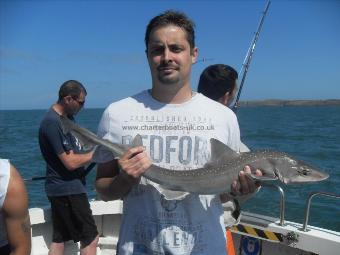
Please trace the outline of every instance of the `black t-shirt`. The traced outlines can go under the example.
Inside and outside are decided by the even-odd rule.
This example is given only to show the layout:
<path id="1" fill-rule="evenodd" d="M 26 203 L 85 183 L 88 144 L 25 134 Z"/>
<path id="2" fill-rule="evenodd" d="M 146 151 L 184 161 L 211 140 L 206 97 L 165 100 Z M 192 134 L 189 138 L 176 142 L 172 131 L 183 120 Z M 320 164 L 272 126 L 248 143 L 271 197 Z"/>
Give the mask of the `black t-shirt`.
<path id="1" fill-rule="evenodd" d="M 39 143 L 41 152 L 46 162 L 46 177 L 45 188 L 47 196 L 60 196 L 76 194 L 86 193 L 85 184 L 84 167 L 79 168 L 75 171 L 71 171 L 66 168 L 58 157 L 59 154 L 72 150 L 76 153 L 81 153 L 81 145 L 77 141 L 75 137 L 69 134 L 64 135 L 61 125 L 60 116 L 51 108 L 46 114 L 40 125 L 39 134 Z"/>

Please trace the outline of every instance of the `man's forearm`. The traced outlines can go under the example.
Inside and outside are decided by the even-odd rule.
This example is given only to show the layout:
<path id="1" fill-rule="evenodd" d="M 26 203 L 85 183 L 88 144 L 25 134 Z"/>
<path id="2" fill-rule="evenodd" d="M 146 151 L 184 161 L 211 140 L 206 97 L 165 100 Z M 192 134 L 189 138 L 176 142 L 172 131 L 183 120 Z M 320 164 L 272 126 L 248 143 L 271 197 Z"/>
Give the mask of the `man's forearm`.
<path id="1" fill-rule="evenodd" d="M 105 201 L 120 199 L 124 197 L 125 195 L 129 193 L 133 186 L 137 183 L 139 179 L 136 179 L 132 177 L 126 176 L 123 175 L 125 174 L 120 174 L 113 177 L 103 177 L 96 180 L 96 188 L 97 192 L 101 195 L 101 198 Z"/>
<path id="2" fill-rule="evenodd" d="M 66 168 L 71 171 L 77 170 L 78 168 L 87 164 L 92 161 L 91 160 L 93 155 L 93 152 L 92 151 L 87 153 L 79 154 L 77 154 L 72 151 L 68 152 L 70 153 L 65 153 L 65 152 L 59 155 L 58 155 L 60 159 Z"/>

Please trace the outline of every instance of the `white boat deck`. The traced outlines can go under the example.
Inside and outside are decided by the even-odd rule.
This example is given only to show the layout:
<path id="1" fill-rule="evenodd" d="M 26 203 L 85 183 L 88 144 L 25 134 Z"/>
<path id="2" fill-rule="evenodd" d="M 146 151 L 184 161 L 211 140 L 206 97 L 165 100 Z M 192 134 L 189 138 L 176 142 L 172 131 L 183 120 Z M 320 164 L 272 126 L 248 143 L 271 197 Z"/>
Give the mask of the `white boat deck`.
<path id="1" fill-rule="evenodd" d="M 301 231 L 302 225 L 294 222 L 285 222 L 285 226 L 280 226 L 278 219 L 245 212 L 242 214 L 241 223 L 236 227 L 232 229 L 235 248 L 239 252 L 241 237 L 240 232 L 244 236 L 253 236 L 258 237 L 262 245 L 262 255 L 273 254 L 279 255 L 288 254 L 313 254 L 332 255 L 339 254 L 340 248 L 340 233 L 334 231 L 308 226 L 309 231 Z M 100 238 L 97 250 L 97 255 L 115 254 L 115 253 L 122 213 L 122 201 L 112 201 L 108 202 L 100 201 L 91 201 L 91 207 L 99 233 Z M 30 208 L 30 213 L 32 229 L 32 255 L 47 255 L 49 246 L 51 242 L 52 232 L 50 208 Z M 79 244 L 69 241 L 65 247 L 65 254 L 79 254 Z"/>
<path id="2" fill-rule="evenodd" d="M 100 201 L 90 201 L 92 211 L 100 237 L 97 249 L 97 254 L 115 254 L 116 246 L 118 239 L 119 230 L 122 212 L 122 201 L 112 201 L 108 202 Z M 48 249 L 50 245 L 52 237 L 52 229 L 50 208 L 32 208 L 29 210 L 32 228 L 32 255 L 48 255 Z M 75 243 L 70 241 L 65 244 L 65 254 L 79 254 L 79 243 Z"/>
<path id="3" fill-rule="evenodd" d="M 340 248 L 340 233 L 335 231 L 319 228 L 312 226 L 308 226 L 308 231 L 303 231 L 302 229 L 303 225 L 295 222 L 286 221 L 281 227 L 279 219 L 252 213 L 244 212 L 243 211 L 240 226 L 233 227 L 232 232 L 238 234 L 234 238 L 234 243 L 238 248 L 240 240 L 240 233 L 245 236 L 249 236 L 259 238 L 262 242 L 262 254 L 311 254 L 334 255 L 339 254 Z M 239 232 L 240 228 L 245 231 Z"/>

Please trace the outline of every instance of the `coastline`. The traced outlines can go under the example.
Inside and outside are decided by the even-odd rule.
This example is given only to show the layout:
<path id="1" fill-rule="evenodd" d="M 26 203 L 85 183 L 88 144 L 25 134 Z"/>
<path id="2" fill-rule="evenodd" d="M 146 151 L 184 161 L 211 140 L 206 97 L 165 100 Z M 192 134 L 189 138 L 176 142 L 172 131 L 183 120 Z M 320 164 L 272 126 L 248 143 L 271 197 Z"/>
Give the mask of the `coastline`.
<path id="1" fill-rule="evenodd" d="M 243 100 L 239 101 L 239 106 L 242 107 L 246 107 L 267 106 L 340 106 L 340 99 L 327 99 L 309 100 L 303 99 L 299 100 L 277 99 L 265 99 L 261 100 Z M 11 108 L 1 108 L 0 106 L 0 111 L 29 111 L 36 110 L 47 111 L 45 110 L 49 108 L 49 106 L 45 108 L 26 108 L 28 109 L 20 108 L 15 109 Z M 92 107 L 90 106 L 91 107 L 86 107 L 87 110 L 92 110 L 105 109 L 105 106 L 101 107 L 97 106 Z"/>
<path id="2" fill-rule="evenodd" d="M 265 100 L 257 100 L 241 101 L 240 100 L 239 105 L 243 107 L 252 106 L 323 106 L 336 105 L 340 105 L 340 99 L 336 99 L 316 100 L 292 100 L 272 99 L 267 99 Z"/>

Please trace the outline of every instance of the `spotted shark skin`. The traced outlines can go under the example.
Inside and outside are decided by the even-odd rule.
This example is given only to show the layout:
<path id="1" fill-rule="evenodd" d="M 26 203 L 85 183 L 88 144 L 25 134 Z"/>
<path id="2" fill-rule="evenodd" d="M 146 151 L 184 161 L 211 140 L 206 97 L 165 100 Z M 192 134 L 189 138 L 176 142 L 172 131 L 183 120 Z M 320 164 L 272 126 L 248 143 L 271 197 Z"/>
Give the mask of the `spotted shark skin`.
<path id="1" fill-rule="evenodd" d="M 163 190 L 179 191 L 184 192 L 202 194 L 217 194 L 229 192 L 231 183 L 238 178 L 239 172 L 243 169 L 245 165 L 249 165 L 253 169 L 261 169 L 263 176 L 257 176 L 249 173 L 248 177 L 258 182 L 269 181 L 280 181 L 285 184 L 311 183 L 327 179 L 329 175 L 314 167 L 283 152 L 265 150 L 237 153 L 221 142 L 215 139 L 211 139 L 211 159 L 204 167 L 192 170 L 172 170 L 160 167 L 153 164 L 150 167 L 142 176 L 160 185 Z M 102 146 L 113 153 L 116 158 L 120 158 L 129 147 L 115 143 L 100 138 L 88 130 L 79 126 L 72 121 L 65 117 L 61 117 L 62 128 L 64 133 L 70 133 L 76 137 L 84 147 L 90 150 L 97 146 Z M 142 145 L 142 139 L 140 135 L 137 135 L 134 140 L 132 146 L 137 146 Z"/>

